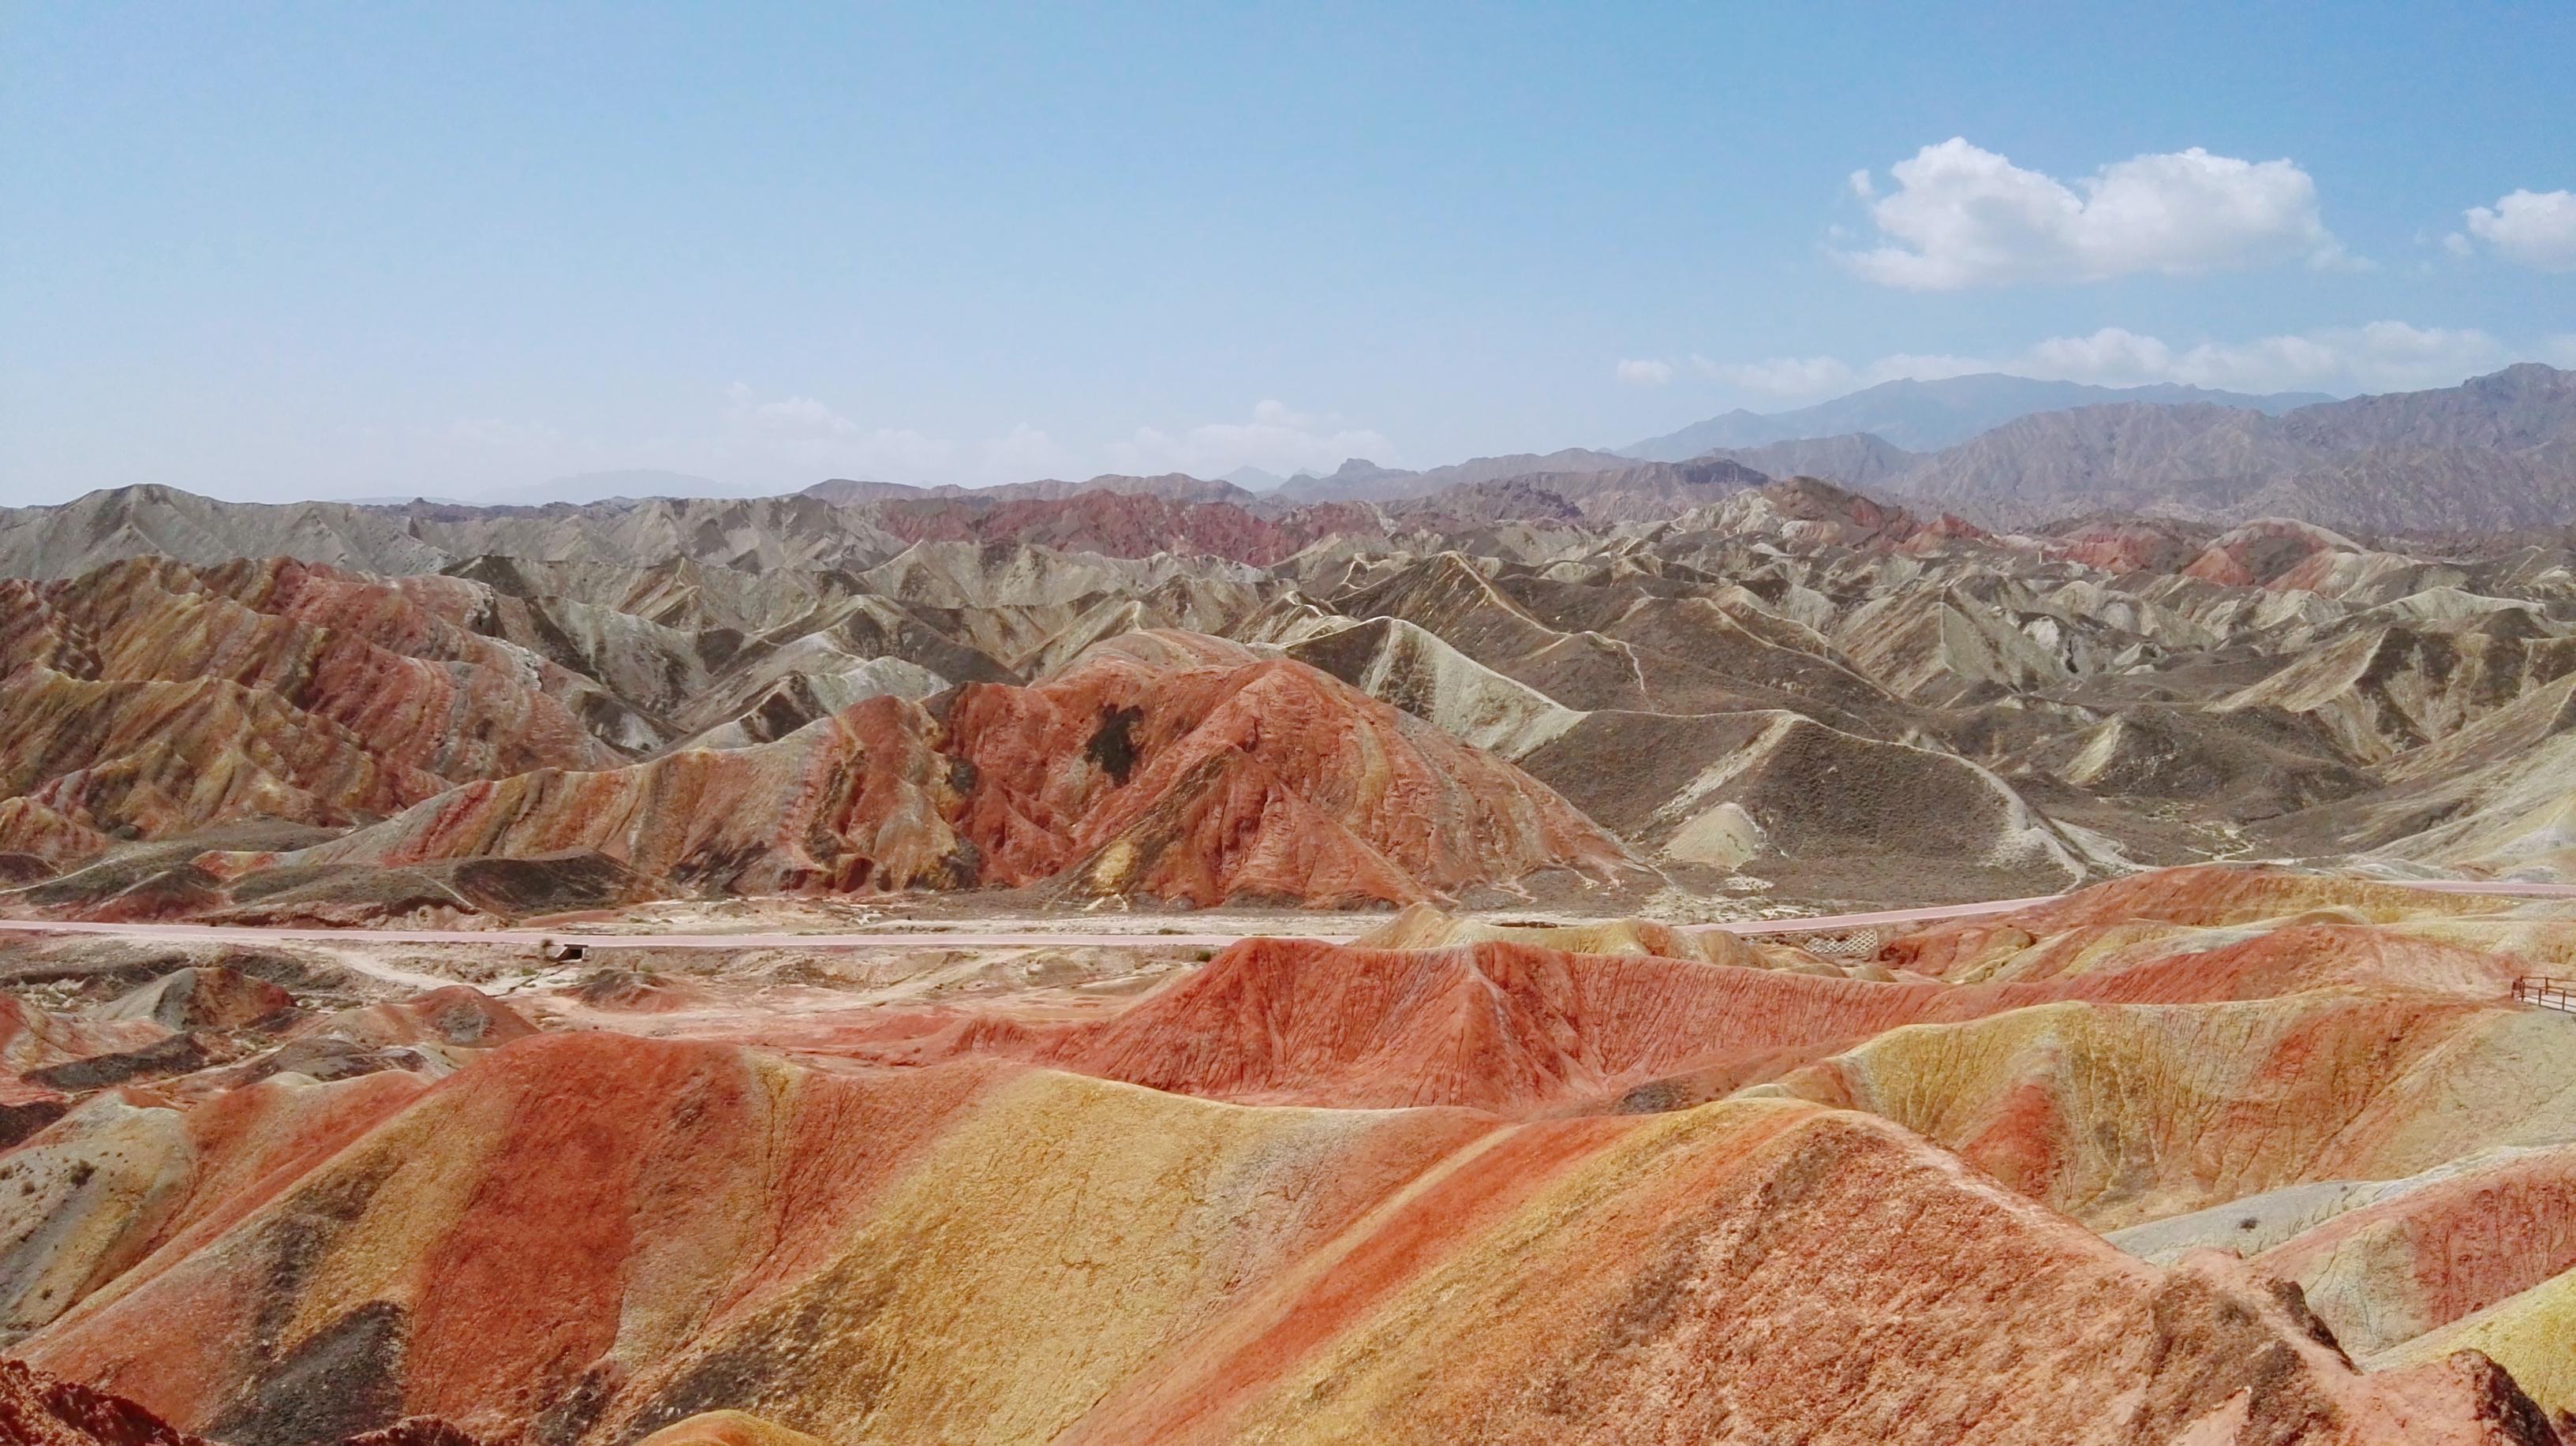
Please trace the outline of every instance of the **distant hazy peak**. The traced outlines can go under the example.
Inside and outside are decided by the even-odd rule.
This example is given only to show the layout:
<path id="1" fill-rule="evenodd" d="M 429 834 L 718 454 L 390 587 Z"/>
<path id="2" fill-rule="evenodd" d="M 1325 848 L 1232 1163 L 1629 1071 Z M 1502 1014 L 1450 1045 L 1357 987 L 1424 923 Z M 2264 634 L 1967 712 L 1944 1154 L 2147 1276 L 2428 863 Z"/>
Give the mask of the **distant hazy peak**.
<path id="1" fill-rule="evenodd" d="M 2322 393 L 2241 394 L 2170 383 L 2118 388 L 1989 372 L 1934 380 L 1897 379 L 1806 408 L 1764 415 L 1738 409 L 1620 449 L 1626 455 L 1655 460 L 1679 460 L 1717 449 L 1757 448 L 1775 443 L 1868 433 L 1908 451 L 1935 451 L 2031 413 L 2106 403 L 2211 404 L 2250 409 L 2276 415 L 2302 406 L 2335 400 Z"/>

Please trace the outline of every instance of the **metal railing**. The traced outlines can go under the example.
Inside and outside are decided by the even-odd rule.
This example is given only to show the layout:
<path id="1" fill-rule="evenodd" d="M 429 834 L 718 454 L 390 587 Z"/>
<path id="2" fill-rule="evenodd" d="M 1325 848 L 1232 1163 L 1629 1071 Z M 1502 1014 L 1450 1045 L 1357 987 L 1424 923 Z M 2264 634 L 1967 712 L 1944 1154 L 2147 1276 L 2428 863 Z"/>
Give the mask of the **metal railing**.
<path id="1" fill-rule="evenodd" d="M 1763 932 L 1752 936 L 1792 945 L 1819 956 L 1858 959 L 1874 959 L 1884 945 L 1886 936 L 1894 931 L 1875 926 L 1825 931 L 1801 931 L 1789 929 Z"/>
<path id="2" fill-rule="evenodd" d="M 2546 976 L 2525 976 L 2516 979 L 2512 987 L 2513 998 L 2519 1002 L 2576 1014 L 2576 979 Z"/>

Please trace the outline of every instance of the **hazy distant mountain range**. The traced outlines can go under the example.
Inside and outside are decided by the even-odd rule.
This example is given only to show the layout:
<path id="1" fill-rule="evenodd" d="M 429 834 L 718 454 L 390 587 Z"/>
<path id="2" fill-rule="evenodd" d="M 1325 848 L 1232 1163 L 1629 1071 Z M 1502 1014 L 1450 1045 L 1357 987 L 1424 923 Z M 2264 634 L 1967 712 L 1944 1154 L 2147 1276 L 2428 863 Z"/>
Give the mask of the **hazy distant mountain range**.
<path id="1" fill-rule="evenodd" d="M 2370 531 L 2487 530 L 2576 523 L 2576 374 L 2529 362 L 2446 389 L 2307 403 L 2296 393 L 2247 398 L 2177 386 L 2118 390 L 1996 376 L 1888 384 L 1803 412 L 1757 418 L 1743 412 L 1699 425 L 1743 436 L 1861 416 L 1887 417 L 1916 437 L 1942 415 L 1962 426 L 1973 412 L 2051 395 L 2129 398 L 2020 413 L 1937 450 L 1915 451 L 1874 430 L 1798 436 L 1701 449 L 1691 460 L 1728 462 L 1771 477 L 1810 476 L 1944 510 L 1988 526 L 2024 527 L 2094 511 L 2153 514 L 2221 522 L 2275 515 Z M 1580 505 L 1600 488 L 1628 497 L 1640 464 L 1633 456 L 1569 448 L 1558 453 L 1485 458 L 1415 473 L 1354 459 L 1328 477 L 1293 477 L 1275 496 L 1281 500 L 1397 502 L 1472 484 L 1527 479 Z"/>
<path id="2" fill-rule="evenodd" d="M 2576 374 L 2529 362 L 2450 388 L 2293 405 L 2299 396 L 2242 397 L 2178 387 L 2117 390 L 1994 376 L 1882 385 L 1803 412 L 1719 417 L 1682 432 L 1744 437 L 1871 416 L 1913 438 L 2050 396 L 2128 399 L 2024 412 L 1931 451 L 1869 429 L 1714 446 L 1676 462 L 1584 448 L 1479 458 L 1417 471 L 1354 458 L 1324 476 L 1239 470 L 1230 480 L 1175 474 L 1037 480 L 984 489 L 834 478 L 772 502 L 860 510 L 843 520 L 785 505 L 770 509 L 789 532 L 857 528 L 856 556 L 927 536 L 965 539 L 1037 526 L 1027 508 L 1079 502 L 1040 529 L 1061 546 L 1209 546 L 1262 553 L 1342 530 L 1413 526 L 1416 518 L 1544 521 L 1578 515 L 1594 523 L 1667 517 L 1766 478 L 1815 477 L 1991 527 L 2027 528 L 2093 512 L 2155 515 L 2219 523 L 2280 516 L 2365 532 L 2481 531 L 2576 524 Z M 67 548 L 65 559 L 171 547 L 190 528 L 230 529 L 240 519 L 295 516 L 345 542 L 316 557 L 360 566 L 409 565 L 428 540 L 437 551 L 496 549 L 508 517 L 539 510 L 558 545 L 575 549 L 611 539 L 630 549 L 685 517 L 693 526 L 736 490 L 673 472 L 620 472 L 566 478 L 505 497 L 240 509 L 181 494 L 136 509 L 133 496 L 5 515 L 18 548 Z M 257 555 L 269 523 L 247 524 L 235 553 Z M 637 506 L 643 501 L 692 497 L 708 507 Z"/>
<path id="3" fill-rule="evenodd" d="M 2335 399 L 2321 393 L 2242 394 L 2174 384 L 2120 388 L 1983 373 L 1928 381 L 1905 379 L 1887 382 L 1810 407 L 1764 415 L 1740 409 L 1617 449 L 1625 455 L 1652 460 L 1681 460 L 1719 449 L 1757 448 L 1788 441 L 1866 433 L 1906 450 L 1932 452 L 2029 414 L 2111 403 L 2208 404 L 2276 413 Z"/>
<path id="4" fill-rule="evenodd" d="M 623 469 L 568 475 L 522 486 L 459 491 L 444 489 L 430 496 L 396 495 L 348 497 L 337 500 L 364 506 L 398 505 L 418 501 L 461 507 L 541 507 L 560 504 L 584 504 L 618 499 L 730 497 L 760 495 L 756 490 L 693 474 L 657 469 Z"/>
<path id="5" fill-rule="evenodd" d="M 2030 414 L 1932 454 L 1902 457 L 1877 437 L 1837 438 L 1719 454 L 1766 472 L 1804 472 L 1936 506 L 1991 525 L 2023 526 L 2090 510 L 2150 513 L 2224 522 L 2279 515 L 2355 530 L 2499 529 L 2576 523 L 2576 373 L 2524 363 L 2452 388 L 2321 403 L 2272 414 L 2239 406 L 2129 402 Z"/>
<path id="6" fill-rule="evenodd" d="M 892 501 L 975 499 L 979 501 L 1058 500 L 1085 492 L 1151 496 L 1184 502 L 1245 502 L 1255 494 L 1226 480 L 1197 478 L 1181 472 L 1148 476 L 1106 474 L 1081 481 L 1046 479 L 971 489 L 953 484 L 926 486 L 834 478 L 804 489 L 801 494 L 840 504 Z"/>
<path id="7" fill-rule="evenodd" d="M 1452 486 L 1491 482 L 1526 476 L 1601 473 L 1633 468 L 1640 459 L 1585 448 L 1569 448 L 1546 454 L 1514 454 L 1479 458 L 1421 471 L 1381 467 L 1365 459 L 1349 459 L 1336 472 L 1319 478 L 1305 473 L 1288 480 L 1277 493 L 1282 499 L 1298 501 L 1362 500 L 1387 501 L 1426 496 Z"/>

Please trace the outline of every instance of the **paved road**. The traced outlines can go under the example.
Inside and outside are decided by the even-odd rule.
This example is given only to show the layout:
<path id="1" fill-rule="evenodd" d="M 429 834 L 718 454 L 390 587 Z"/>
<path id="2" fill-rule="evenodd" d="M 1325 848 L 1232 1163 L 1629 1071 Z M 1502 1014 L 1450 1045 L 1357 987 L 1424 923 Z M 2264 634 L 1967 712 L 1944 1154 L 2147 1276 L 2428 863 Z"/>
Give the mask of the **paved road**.
<path id="1" fill-rule="evenodd" d="M 1052 945 L 1223 947 L 1247 935 L 1173 932 L 1088 933 L 1076 929 L 1007 931 L 913 927 L 842 933 L 621 933 L 574 930 L 402 930 L 244 927 L 174 924 L 0 920 L 0 933 L 101 935 L 135 939 L 204 940 L 252 945 L 274 942 L 500 945 L 532 949 L 544 942 L 728 951 L 759 948 L 860 949 L 937 947 L 992 948 Z M 2063 894 L 1986 902 L 1694 926 L 1745 935 L 1824 932 L 2005 914 L 2055 901 Z M 2411 885 L 2434 892 L 2541 898 L 2576 898 L 2576 885 L 2433 881 Z M 1361 930 L 1303 931 L 1283 928 L 1275 934 L 1287 937 L 1348 938 Z"/>

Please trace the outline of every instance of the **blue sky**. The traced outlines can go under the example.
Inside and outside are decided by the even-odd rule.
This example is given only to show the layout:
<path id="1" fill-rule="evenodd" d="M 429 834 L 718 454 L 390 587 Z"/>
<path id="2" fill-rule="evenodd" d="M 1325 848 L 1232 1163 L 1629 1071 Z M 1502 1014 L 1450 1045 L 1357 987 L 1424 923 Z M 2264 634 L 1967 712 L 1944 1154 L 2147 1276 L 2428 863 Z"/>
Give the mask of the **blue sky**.
<path id="1" fill-rule="evenodd" d="M 1119 470 L 1327 467 L 1351 451 L 1402 464 L 1633 440 L 1733 406 L 1792 407 L 1888 376 L 1989 366 L 2086 378 L 2350 392 L 2445 384 L 2521 357 L 2576 365 L 2576 6 L 2111 7 L 1493 6 L 1100 7 L 39 5 L 0 4 L 0 502 L 41 502 L 143 480 L 236 497 L 500 494 L 570 472 L 660 467 L 768 489 L 840 474 L 965 483 Z"/>

